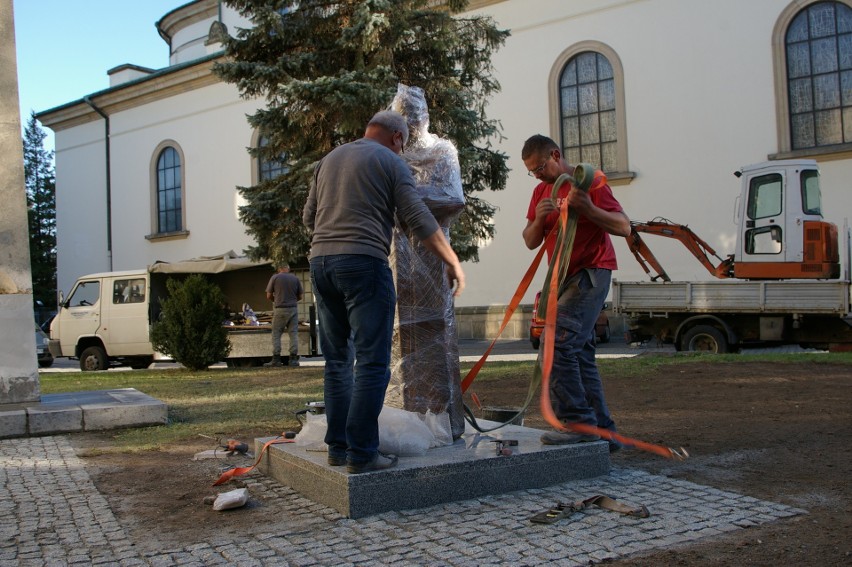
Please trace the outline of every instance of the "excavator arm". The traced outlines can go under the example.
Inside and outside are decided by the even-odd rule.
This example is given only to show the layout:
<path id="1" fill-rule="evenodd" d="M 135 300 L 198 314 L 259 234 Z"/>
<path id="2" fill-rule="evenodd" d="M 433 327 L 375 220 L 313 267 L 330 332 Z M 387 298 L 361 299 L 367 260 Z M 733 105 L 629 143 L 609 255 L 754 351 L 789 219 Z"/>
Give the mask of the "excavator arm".
<path id="1" fill-rule="evenodd" d="M 659 280 L 672 281 L 664 269 L 645 243 L 640 234 L 645 233 L 676 239 L 682 243 L 714 277 L 724 279 L 733 277 L 733 257 L 722 258 L 704 241 L 685 225 L 679 225 L 658 216 L 653 221 L 643 222 L 631 222 L 631 234 L 625 238 L 629 248 L 638 262 L 653 281 Z M 720 261 L 716 266 L 711 260 L 711 255 Z"/>

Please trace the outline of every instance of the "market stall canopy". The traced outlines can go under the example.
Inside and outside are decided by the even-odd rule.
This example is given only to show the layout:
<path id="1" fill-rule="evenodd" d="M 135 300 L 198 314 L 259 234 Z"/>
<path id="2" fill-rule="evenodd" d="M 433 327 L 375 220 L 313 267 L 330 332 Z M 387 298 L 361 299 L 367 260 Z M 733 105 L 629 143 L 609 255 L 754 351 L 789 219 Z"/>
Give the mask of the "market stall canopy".
<path id="1" fill-rule="evenodd" d="M 215 274 L 255 267 L 271 266 L 271 261 L 253 261 L 245 256 L 239 256 L 232 250 L 223 254 L 214 256 L 205 256 L 177 262 L 170 262 L 158 261 L 148 267 L 149 273 L 181 274 L 190 273 Z"/>

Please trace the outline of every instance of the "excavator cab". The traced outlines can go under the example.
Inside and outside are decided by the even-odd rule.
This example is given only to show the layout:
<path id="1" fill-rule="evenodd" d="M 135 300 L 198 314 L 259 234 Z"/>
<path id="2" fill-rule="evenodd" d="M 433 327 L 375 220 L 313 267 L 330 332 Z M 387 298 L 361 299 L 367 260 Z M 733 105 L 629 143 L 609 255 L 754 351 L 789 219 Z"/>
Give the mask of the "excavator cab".
<path id="1" fill-rule="evenodd" d="M 742 189 L 737 208 L 738 239 L 733 261 L 733 277 L 741 279 L 828 279 L 840 277 L 837 227 L 823 220 L 818 168 L 815 160 L 789 160 L 763 163 L 745 167 L 735 174 L 742 179 Z"/>
<path id="2" fill-rule="evenodd" d="M 840 269 L 837 226 L 823 220 L 818 168 L 814 160 L 781 160 L 744 167 L 734 175 L 742 179 L 742 189 L 736 205 L 736 219 L 738 234 L 736 252 L 723 258 L 706 242 L 685 225 L 680 225 L 661 217 L 647 222 L 631 222 L 632 232 L 626 239 L 630 250 L 652 281 L 672 281 L 642 238 L 642 232 L 679 240 L 714 277 L 759 280 L 804 279 L 837 279 L 840 274 Z"/>

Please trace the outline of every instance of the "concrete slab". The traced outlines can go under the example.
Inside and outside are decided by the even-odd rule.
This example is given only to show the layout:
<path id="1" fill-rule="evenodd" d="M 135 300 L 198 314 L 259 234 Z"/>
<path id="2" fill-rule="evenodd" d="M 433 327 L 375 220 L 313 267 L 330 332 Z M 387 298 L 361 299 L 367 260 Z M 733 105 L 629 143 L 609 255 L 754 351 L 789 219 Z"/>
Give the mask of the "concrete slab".
<path id="1" fill-rule="evenodd" d="M 314 501 L 327 506 L 350 518 L 358 518 L 388 511 L 420 508 L 443 503 L 526 489 L 541 488 L 560 483 L 606 475 L 610 469 L 608 443 L 604 441 L 565 446 L 542 446 L 539 440 L 542 431 L 520 426 L 507 426 L 486 436 L 469 430 L 453 446 L 430 449 L 425 456 L 400 458 L 398 465 L 392 469 L 357 475 L 346 474 L 345 467 L 328 466 L 326 453 L 309 451 L 292 443 L 272 445 L 258 467 L 262 472 Z M 510 447 L 512 454 L 508 456 L 497 456 L 495 440 L 516 440 L 519 445 Z M 271 438 L 255 439 L 257 452 Z"/>
<path id="2" fill-rule="evenodd" d="M 25 436 L 27 432 L 27 417 L 25 409 L 10 406 L 0 406 L 0 437 L 8 437 L 6 438 Z"/>
<path id="3" fill-rule="evenodd" d="M 148 403 L 142 402 L 126 403 L 117 405 L 113 403 L 89 404 L 82 406 L 85 429 L 91 431 L 162 424 L 167 424 L 167 409 L 164 403 L 154 400 Z"/>
<path id="4" fill-rule="evenodd" d="M 132 388 L 117 389 L 51 394 L 42 395 L 38 402 L 0 405 L 0 438 L 82 431 L 93 431 L 163 424 L 167 423 L 167 404 Z"/>
<path id="5" fill-rule="evenodd" d="M 27 408 L 28 428 L 28 433 L 32 435 L 38 435 L 58 433 L 78 432 L 83 430 L 83 412 L 79 406 L 53 404 L 55 405 L 38 405 Z"/>

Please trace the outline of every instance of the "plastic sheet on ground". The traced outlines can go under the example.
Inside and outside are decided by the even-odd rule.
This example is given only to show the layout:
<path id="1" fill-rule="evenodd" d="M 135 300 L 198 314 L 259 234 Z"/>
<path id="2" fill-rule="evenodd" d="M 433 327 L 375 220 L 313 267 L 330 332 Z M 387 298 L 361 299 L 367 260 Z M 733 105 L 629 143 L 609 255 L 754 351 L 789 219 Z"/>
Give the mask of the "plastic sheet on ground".
<path id="1" fill-rule="evenodd" d="M 451 445 L 453 440 L 448 413 L 435 414 L 430 412 L 423 414 L 403 410 L 385 405 L 378 418 L 379 434 L 380 439 L 379 450 L 385 453 L 400 456 L 422 456 L 429 448 Z M 307 413 L 305 424 L 296 437 L 295 444 L 309 451 L 327 451 L 327 446 L 324 441 L 327 430 L 326 414 Z"/>

